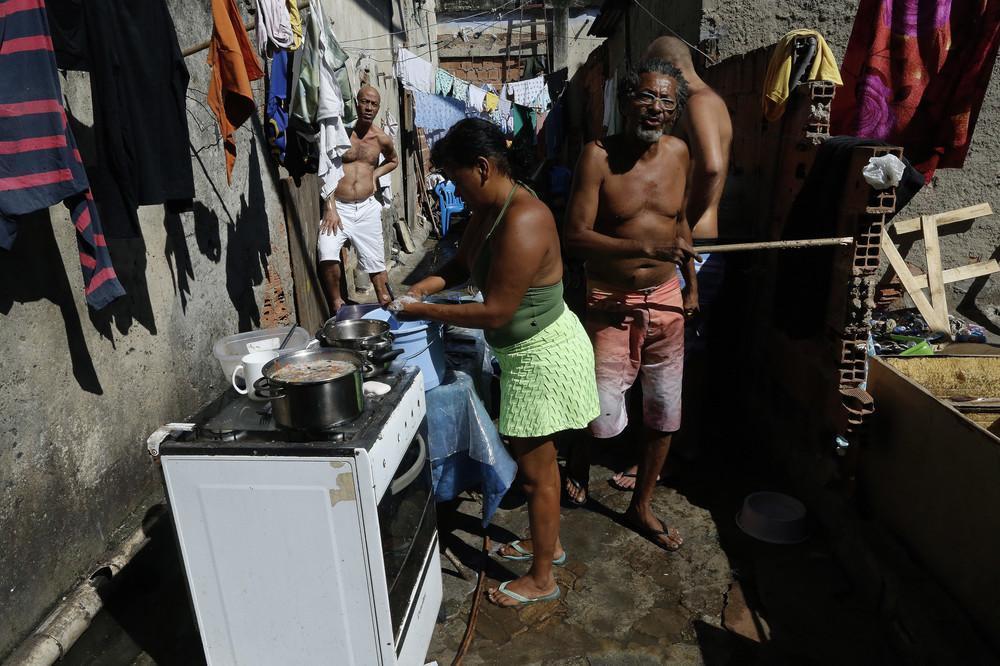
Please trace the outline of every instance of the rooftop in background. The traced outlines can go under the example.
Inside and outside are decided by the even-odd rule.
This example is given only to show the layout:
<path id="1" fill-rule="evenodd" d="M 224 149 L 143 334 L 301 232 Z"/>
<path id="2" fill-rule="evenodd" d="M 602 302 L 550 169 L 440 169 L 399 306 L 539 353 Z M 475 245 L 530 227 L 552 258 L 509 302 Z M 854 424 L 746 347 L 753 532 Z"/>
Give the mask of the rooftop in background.
<path id="1" fill-rule="evenodd" d="M 435 5 L 437 13 L 455 13 L 500 10 L 504 11 L 518 6 L 518 1 L 525 7 L 543 4 L 540 0 L 436 0 Z M 572 9 L 598 7 L 602 5 L 602 0 L 568 0 L 568 7 Z M 544 4 L 549 6 L 553 4 L 552 0 L 546 0 Z"/>

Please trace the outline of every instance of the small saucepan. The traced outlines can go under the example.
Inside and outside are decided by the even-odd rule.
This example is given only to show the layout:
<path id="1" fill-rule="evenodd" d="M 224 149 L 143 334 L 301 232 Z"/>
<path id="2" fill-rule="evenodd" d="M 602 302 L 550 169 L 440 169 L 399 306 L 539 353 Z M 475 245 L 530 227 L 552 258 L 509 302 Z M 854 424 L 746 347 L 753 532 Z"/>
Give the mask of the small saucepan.
<path id="1" fill-rule="evenodd" d="M 365 360 L 360 353 L 342 349 L 308 349 L 281 356 L 267 363 L 262 369 L 262 377 L 253 384 L 258 394 L 270 400 L 275 421 L 280 426 L 293 429 L 311 431 L 324 431 L 350 421 L 362 414 L 364 406 L 362 376 Z"/>
<path id="2" fill-rule="evenodd" d="M 402 353 L 403 349 L 392 349 L 393 336 L 388 325 L 385 321 L 361 319 L 338 321 L 331 317 L 315 335 L 323 347 L 345 349 L 355 351 L 363 355 L 369 367 L 365 367 L 364 378 L 367 379 L 379 375 L 387 371 L 391 362 Z"/>

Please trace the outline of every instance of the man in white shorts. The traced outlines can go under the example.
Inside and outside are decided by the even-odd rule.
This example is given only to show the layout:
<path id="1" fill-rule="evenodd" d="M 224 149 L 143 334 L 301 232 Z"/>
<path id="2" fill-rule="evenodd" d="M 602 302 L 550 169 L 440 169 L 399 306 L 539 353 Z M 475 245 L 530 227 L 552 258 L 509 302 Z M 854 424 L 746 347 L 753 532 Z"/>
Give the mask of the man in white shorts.
<path id="1" fill-rule="evenodd" d="M 343 156 L 343 175 L 334 192 L 324 202 L 318 245 L 319 274 L 331 314 L 335 314 L 344 303 L 341 288 L 341 249 L 349 240 L 357 252 L 361 268 L 368 273 L 375 288 L 379 302 L 385 305 L 391 301 L 387 284 L 381 215 L 382 207 L 374 196 L 379 177 L 394 170 L 399 164 L 391 138 L 375 125 L 374 121 L 380 107 L 380 94 L 372 86 L 363 86 L 357 96 L 358 120 L 350 134 L 351 147 Z"/>

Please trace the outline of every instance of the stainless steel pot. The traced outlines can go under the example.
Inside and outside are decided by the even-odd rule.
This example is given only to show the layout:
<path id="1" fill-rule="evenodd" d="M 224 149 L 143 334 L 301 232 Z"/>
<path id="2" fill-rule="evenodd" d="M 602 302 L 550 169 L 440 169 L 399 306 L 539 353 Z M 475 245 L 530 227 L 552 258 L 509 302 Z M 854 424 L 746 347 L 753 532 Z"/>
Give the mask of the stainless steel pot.
<path id="1" fill-rule="evenodd" d="M 365 362 L 361 354 L 348 350 L 327 348 L 300 351 L 279 357 L 267 363 L 262 369 L 262 377 L 254 383 L 254 388 L 271 402 L 273 416 L 278 426 L 309 431 L 320 431 L 332 428 L 354 419 L 362 413 L 364 406 L 364 398 L 362 388 L 362 373 Z M 318 360 L 330 360 L 350 363 L 354 368 L 353 372 L 331 379 L 314 382 L 288 382 L 273 378 L 278 370 L 291 365 L 302 364 Z"/>
<path id="2" fill-rule="evenodd" d="M 388 370 L 392 360 L 402 353 L 402 349 L 392 349 L 393 336 L 387 323 L 382 321 L 361 319 L 338 321 L 331 317 L 317 333 L 316 337 L 323 347 L 347 349 L 362 353 L 367 363 L 362 376 L 367 379 L 381 374 Z"/>

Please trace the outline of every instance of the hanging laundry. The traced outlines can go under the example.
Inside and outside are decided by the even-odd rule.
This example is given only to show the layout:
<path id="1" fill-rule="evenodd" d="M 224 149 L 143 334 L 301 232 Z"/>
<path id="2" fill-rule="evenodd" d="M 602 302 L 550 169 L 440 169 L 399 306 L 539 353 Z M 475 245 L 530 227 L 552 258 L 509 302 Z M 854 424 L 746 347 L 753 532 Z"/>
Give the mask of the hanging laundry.
<path id="1" fill-rule="evenodd" d="M 293 35 L 293 43 L 290 49 L 295 50 L 301 46 L 303 39 L 303 33 L 301 17 L 297 2 L 299 0 L 286 0 L 287 8 L 289 16 L 289 22 Z"/>
<path id="2" fill-rule="evenodd" d="M 551 104 L 551 100 L 547 86 L 543 86 L 536 97 L 527 105 L 531 108 L 541 111 L 547 110 Z"/>
<path id="3" fill-rule="evenodd" d="M 486 91 L 478 86 L 470 84 L 466 102 L 466 106 L 471 110 L 478 112 L 483 112 L 485 109 Z"/>
<path id="4" fill-rule="evenodd" d="M 427 93 L 433 93 L 436 85 L 436 69 L 430 62 L 405 48 L 400 47 L 397 52 L 395 68 L 396 77 L 403 82 L 405 87 Z"/>
<path id="5" fill-rule="evenodd" d="M 80 2 L 63 1 L 46 3 L 49 14 L 61 28 L 52 36 L 60 67 L 89 71 L 93 105 L 96 154 L 88 155 L 87 172 L 101 213 L 106 238 L 135 238 L 139 236 L 137 207 L 167 203 L 174 210 L 190 207 L 194 191 L 187 118 L 186 95 L 189 77 L 165 0 L 130 2 L 123 0 L 91 0 Z"/>
<path id="6" fill-rule="evenodd" d="M 620 110 L 618 102 L 618 77 L 617 72 L 605 82 L 603 97 L 604 101 L 603 110 L 603 122 L 604 130 L 606 135 L 613 135 L 621 132 L 621 119 Z"/>
<path id="7" fill-rule="evenodd" d="M 96 207 L 92 199 L 86 174 L 64 109 L 55 58 L 44 7 L 42 0 L 23 0 L 0 6 L 0 135 L 4 140 L 0 145 L 0 247 L 10 250 L 15 241 L 21 216 L 43 209 L 62 201 L 69 211 L 75 228 L 87 304 L 98 310 L 125 293 L 113 268 Z"/>
<path id="8" fill-rule="evenodd" d="M 500 99 L 498 95 L 489 91 L 485 96 L 484 105 L 484 112 L 490 113 L 498 109 Z"/>
<path id="9" fill-rule="evenodd" d="M 256 34 L 258 51 L 262 57 L 268 57 L 270 43 L 277 49 L 287 49 L 294 46 L 294 38 L 288 6 L 286 0 L 256 0 L 257 12 L 257 19 Z"/>
<path id="10" fill-rule="evenodd" d="M 399 123 L 390 112 L 386 111 L 383 115 L 383 118 L 381 122 L 381 126 L 384 132 L 391 138 L 396 138 L 399 131 Z"/>
<path id="11" fill-rule="evenodd" d="M 350 124 L 357 118 L 355 101 L 346 64 L 348 56 L 336 40 L 328 23 L 323 20 L 323 11 L 318 2 L 312 2 L 305 29 L 303 44 L 296 57 L 300 60 L 299 73 L 292 88 L 291 125 L 297 130 L 307 134 L 318 132 L 318 118 L 321 90 L 321 77 L 325 61 L 332 71 L 343 105 L 343 121 L 345 125 Z"/>
<path id="12" fill-rule="evenodd" d="M 845 85 L 836 95 L 831 110 L 831 129 L 838 134 L 885 140 L 903 147 L 907 157 L 928 181 L 938 167 L 957 168 L 963 166 L 1000 44 L 1000 3 L 941 0 L 861 0 L 841 70 Z"/>
<path id="13" fill-rule="evenodd" d="M 338 69 L 346 73 L 346 55 L 336 42 L 330 24 L 323 18 L 321 2 L 314 2 L 313 6 L 314 18 L 323 28 L 320 38 L 320 89 L 317 119 L 319 126 L 319 158 L 318 175 L 322 182 L 321 195 L 325 199 L 332 195 L 343 174 L 343 156 L 351 147 L 351 142 L 345 126 L 346 116 L 346 100 L 353 98 L 348 82 L 347 99 L 337 75 Z"/>
<path id="14" fill-rule="evenodd" d="M 425 131 L 446 130 L 467 117 L 464 103 L 449 97 L 445 97 L 412 90 L 415 110 L 415 117 L 414 124 Z"/>
<path id="15" fill-rule="evenodd" d="M 499 109 L 497 109 L 489 113 L 489 120 L 503 129 L 507 128 L 506 127 L 506 122 L 505 117 Z"/>
<path id="16" fill-rule="evenodd" d="M 468 89 L 470 85 L 468 82 L 456 77 L 454 81 L 451 96 L 456 99 L 460 100 L 464 103 L 466 101 L 468 94 Z"/>
<path id="17" fill-rule="evenodd" d="M 435 93 L 441 95 L 448 95 L 451 91 L 454 85 L 455 77 L 449 72 L 439 67 L 436 72 L 436 80 Z"/>
<path id="18" fill-rule="evenodd" d="M 530 137 L 529 143 L 534 143 L 536 118 L 537 117 L 534 111 L 527 107 L 516 104 L 512 107 L 513 131 L 515 139 Z"/>
<path id="19" fill-rule="evenodd" d="M 501 89 L 499 95 L 499 104 L 498 108 L 503 116 L 510 116 L 511 112 L 512 102 L 510 98 L 511 92 L 506 84 Z"/>
<path id="20" fill-rule="evenodd" d="M 275 53 L 270 65 L 269 87 L 265 112 L 266 118 L 265 133 L 272 155 L 279 164 L 284 164 L 287 146 L 289 91 L 289 70 L 291 64 L 288 51 L 282 50 Z"/>
<path id="21" fill-rule="evenodd" d="M 788 32 L 780 39 L 773 50 L 765 76 L 762 106 L 765 118 L 770 121 L 775 121 L 783 115 L 792 85 L 790 81 L 795 53 L 794 45 L 797 38 L 812 38 L 816 40 L 816 52 L 808 71 L 802 81 L 830 81 L 839 86 L 842 82 L 835 57 L 821 34 L 812 29 L 799 29 Z"/>
<path id="22" fill-rule="evenodd" d="M 250 82 L 264 77 L 252 48 L 235 0 L 211 0 L 214 25 L 213 33 L 209 48 L 208 63 L 213 70 L 208 93 L 208 103 L 218 119 L 223 140 L 226 162 L 227 181 L 231 184 L 236 155 L 235 131 L 255 112 L 255 104 Z"/>
<path id="23" fill-rule="evenodd" d="M 515 103 L 524 106 L 530 106 L 532 102 L 536 99 L 543 88 L 545 88 L 545 80 L 543 75 L 532 78 L 506 84 L 509 93 Z"/>
<path id="24" fill-rule="evenodd" d="M 568 80 L 568 68 L 564 67 L 546 76 L 545 79 L 550 99 L 554 100 L 558 99 L 566 85 Z"/>

